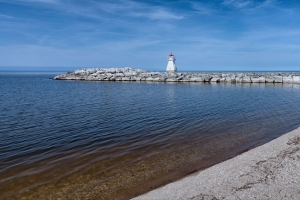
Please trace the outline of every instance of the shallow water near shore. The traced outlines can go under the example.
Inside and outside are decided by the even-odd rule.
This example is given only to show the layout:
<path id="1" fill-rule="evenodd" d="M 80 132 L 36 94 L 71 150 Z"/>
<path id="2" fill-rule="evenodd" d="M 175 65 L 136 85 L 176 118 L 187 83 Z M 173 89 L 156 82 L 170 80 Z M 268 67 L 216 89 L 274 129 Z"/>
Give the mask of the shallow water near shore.
<path id="1" fill-rule="evenodd" d="M 127 199 L 179 178 L 227 159 L 249 149 L 262 144 L 298 127 L 300 123 L 300 85 L 278 84 L 248 84 L 169 83 L 57 81 L 51 80 L 54 74 L 8 74 L 0 74 L 0 137 L 0 198 L 5 199 L 55 199 L 59 198 L 72 199 Z"/>

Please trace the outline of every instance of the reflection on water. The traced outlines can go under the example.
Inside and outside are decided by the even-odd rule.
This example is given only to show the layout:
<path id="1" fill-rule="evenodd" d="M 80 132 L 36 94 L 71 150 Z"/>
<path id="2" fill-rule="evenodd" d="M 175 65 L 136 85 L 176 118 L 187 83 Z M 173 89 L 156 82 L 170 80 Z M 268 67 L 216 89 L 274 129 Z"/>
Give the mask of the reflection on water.
<path id="1" fill-rule="evenodd" d="M 203 83 L 163 83 L 55 81 L 48 79 L 50 75 L 37 75 L 1 74 L 0 79 L 1 90 L 0 101 L 0 159 L 0 195 L 6 198 L 18 199 L 22 197 L 38 199 L 46 197 L 55 199 L 68 196 L 68 198 L 91 198 L 102 199 L 122 197 L 127 198 L 181 177 L 193 171 L 204 168 L 268 141 L 298 127 L 300 120 L 299 112 L 300 108 L 300 85 L 278 84 L 225 84 Z"/>

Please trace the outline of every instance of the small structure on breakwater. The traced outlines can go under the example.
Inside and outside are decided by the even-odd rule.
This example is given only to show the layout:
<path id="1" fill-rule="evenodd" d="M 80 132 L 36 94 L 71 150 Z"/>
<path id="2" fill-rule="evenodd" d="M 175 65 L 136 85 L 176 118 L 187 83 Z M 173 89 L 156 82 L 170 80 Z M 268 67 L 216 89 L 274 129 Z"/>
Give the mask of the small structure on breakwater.
<path id="1" fill-rule="evenodd" d="M 183 73 L 175 72 L 149 72 L 145 70 L 128 68 L 126 68 L 91 68 L 76 70 L 73 72 L 69 72 L 65 74 L 58 75 L 53 78 L 55 80 L 73 80 L 96 81 L 134 81 L 165 82 L 204 82 L 227 83 L 295 83 L 300 84 L 300 72 L 283 72 L 285 73 L 277 72 L 250 72 L 246 73 L 234 72 L 181 72 Z"/>
<path id="2" fill-rule="evenodd" d="M 174 55 L 171 53 L 168 57 L 168 62 L 166 70 L 166 72 L 177 72 L 177 70 L 175 62 L 176 59 Z"/>

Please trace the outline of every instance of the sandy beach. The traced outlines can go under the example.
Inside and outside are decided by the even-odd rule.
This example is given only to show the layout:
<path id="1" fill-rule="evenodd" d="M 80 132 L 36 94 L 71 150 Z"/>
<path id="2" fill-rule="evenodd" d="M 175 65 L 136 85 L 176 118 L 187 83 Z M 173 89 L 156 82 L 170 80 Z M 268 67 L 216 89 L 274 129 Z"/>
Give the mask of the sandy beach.
<path id="1" fill-rule="evenodd" d="M 231 159 L 213 166 L 209 168 L 162 187 L 149 192 L 133 199 L 137 200 L 162 199 L 232 199 L 292 199 L 296 200 L 300 199 L 300 127 L 270 142 L 251 150 Z"/>

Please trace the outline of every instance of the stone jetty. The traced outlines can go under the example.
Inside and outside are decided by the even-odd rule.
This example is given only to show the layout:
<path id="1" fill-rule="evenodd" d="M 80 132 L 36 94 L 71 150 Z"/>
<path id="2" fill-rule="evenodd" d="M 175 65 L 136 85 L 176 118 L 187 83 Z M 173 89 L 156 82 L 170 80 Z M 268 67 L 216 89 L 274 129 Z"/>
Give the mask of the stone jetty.
<path id="1" fill-rule="evenodd" d="M 204 82 L 227 83 L 293 83 L 300 84 L 300 72 L 176 72 L 172 73 L 168 72 L 151 72 L 144 70 L 138 69 L 134 69 L 128 67 L 124 68 L 88 68 L 77 70 L 56 76 L 52 79 L 57 80 L 73 80 L 96 81 L 132 81 L 163 82 Z"/>

